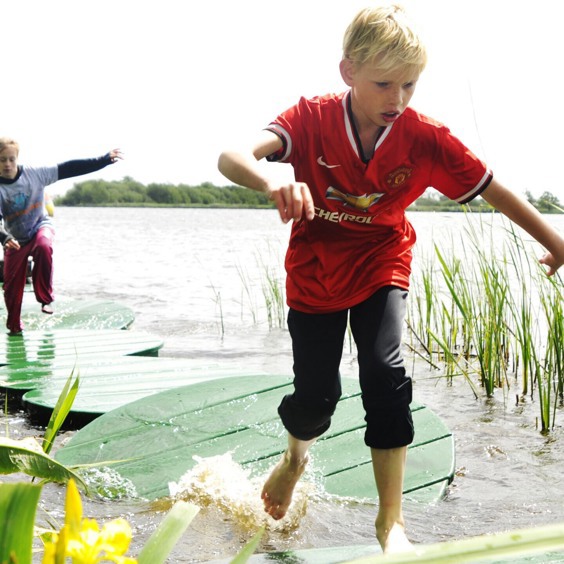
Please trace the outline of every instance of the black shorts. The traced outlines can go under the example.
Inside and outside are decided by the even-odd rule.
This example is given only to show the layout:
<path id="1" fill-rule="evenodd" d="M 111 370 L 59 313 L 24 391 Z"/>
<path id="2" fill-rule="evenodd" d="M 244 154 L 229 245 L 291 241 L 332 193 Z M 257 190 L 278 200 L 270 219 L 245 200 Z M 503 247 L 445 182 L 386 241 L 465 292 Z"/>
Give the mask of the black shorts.
<path id="1" fill-rule="evenodd" d="M 347 310 L 325 314 L 309 314 L 290 309 L 288 316 L 288 325 L 292 340 L 294 363 L 294 392 L 284 397 L 278 410 L 284 426 L 291 435 L 302 440 L 309 440 L 320 436 L 330 427 L 331 419 L 341 395 L 341 385 L 339 369 L 349 317 L 351 331 L 358 350 L 359 377 L 366 422 L 365 442 L 371 448 L 393 448 L 411 444 L 414 434 L 413 423 L 409 406 L 412 398 L 411 378 L 406 374 L 401 353 L 402 332 L 406 308 L 407 291 L 393 286 L 387 286 L 379 290 L 365 301 Z"/>

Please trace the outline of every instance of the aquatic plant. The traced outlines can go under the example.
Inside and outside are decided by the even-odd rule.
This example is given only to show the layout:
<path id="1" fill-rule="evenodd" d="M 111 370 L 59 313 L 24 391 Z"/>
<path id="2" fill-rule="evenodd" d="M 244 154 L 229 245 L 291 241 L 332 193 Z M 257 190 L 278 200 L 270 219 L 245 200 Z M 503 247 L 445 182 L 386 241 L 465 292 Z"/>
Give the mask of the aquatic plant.
<path id="1" fill-rule="evenodd" d="M 10 439 L 9 436 L 0 437 L 0 474 L 7 474 L 20 472 L 45 481 L 64 483 L 73 478 L 84 487 L 86 487 L 81 477 L 72 469 L 58 462 L 49 456 L 56 436 L 70 411 L 79 387 L 79 375 L 75 365 L 59 396 L 48 423 L 41 446 L 34 438 L 29 437 L 19 440 Z"/>
<path id="2" fill-rule="evenodd" d="M 214 294 L 215 302 L 219 309 L 221 335 L 223 339 L 225 334 L 225 330 L 223 310 L 221 298 L 221 292 L 217 290 L 214 285 L 210 281 L 210 285 Z"/>
<path id="3" fill-rule="evenodd" d="M 75 364 L 68 379 L 63 388 L 54 407 L 44 434 L 42 448 L 45 453 L 49 454 L 53 446 L 56 437 L 71 409 L 78 391 L 80 383 L 79 372 Z"/>
<path id="4" fill-rule="evenodd" d="M 60 531 L 45 533 L 41 536 L 45 543 L 44 548 L 43 564 L 57 564 L 65 561 L 65 557 L 71 557 L 73 564 L 96 564 L 105 559 L 120 564 L 136 564 L 138 560 L 124 556 L 131 541 L 131 527 L 126 520 L 119 518 L 105 523 L 101 529 L 95 520 L 83 518 L 82 503 L 75 483 L 72 479 L 68 482 L 65 506 L 65 521 Z"/>
<path id="5" fill-rule="evenodd" d="M 280 328 L 284 327 L 286 317 L 285 310 L 285 299 L 283 278 L 279 275 L 278 268 L 264 261 L 262 255 L 258 255 L 259 264 L 262 268 L 263 277 L 262 282 L 262 287 L 263 295 L 266 307 L 268 323 L 269 328 L 277 327 Z"/>
<path id="6" fill-rule="evenodd" d="M 31 564 L 35 514 L 41 491 L 41 486 L 28 483 L 14 483 L 12 484 L 0 484 L 0 562 L 24 564 Z"/>
<path id="7" fill-rule="evenodd" d="M 236 270 L 243 287 L 242 292 L 243 296 L 246 296 L 249 304 L 250 310 L 254 324 L 258 323 L 257 322 L 257 309 L 254 296 L 252 292 L 252 286 L 250 282 L 249 277 L 247 270 L 240 265 L 236 263 Z M 242 307 L 241 317 L 243 317 L 243 304 L 245 300 L 242 297 L 241 302 L 241 309 Z"/>
<path id="8" fill-rule="evenodd" d="M 464 240 L 457 246 L 452 239 L 445 246 L 433 245 L 441 276 L 437 277 L 431 260 L 427 259 L 419 269 L 414 271 L 408 319 L 410 349 L 436 369 L 440 364 L 443 378 L 463 376 L 470 385 L 474 396 L 478 392 L 472 381 L 476 376 L 488 397 L 492 397 L 499 388 L 506 397 L 515 380 L 521 377 L 521 395 L 536 394 L 539 400 L 541 432 L 546 432 L 554 425 L 557 405 L 564 401 L 563 351 L 562 342 L 564 333 L 562 308 L 563 286 L 559 274 L 549 279 L 513 224 L 500 226 L 504 237 L 499 237 L 500 228 L 485 222 L 488 216 L 467 214 Z"/>
<path id="9" fill-rule="evenodd" d="M 65 504 L 65 520 L 60 530 L 40 530 L 40 537 L 44 544 L 42 564 L 64 564 L 70 558 L 73 564 L 96 564 L 109 561 L 119 564 L 163 564 L 173 547 L 199 511 L 198 507 L 182 501 L 176 502 L 141 550 L 137 558 L 126 556 L 132 537 L 130 524 L 124 519 L 118 518 L 105 523 L 100 527 L 97 521 L 83 517 L 81 496 L 73 479 L 68 482 Z M 35 516 L 42 486 L 33 484 L 17 483 L 15 484 L 0 484 L 0 561 L 21 564 L 31 564 L 32 560 Z"/>

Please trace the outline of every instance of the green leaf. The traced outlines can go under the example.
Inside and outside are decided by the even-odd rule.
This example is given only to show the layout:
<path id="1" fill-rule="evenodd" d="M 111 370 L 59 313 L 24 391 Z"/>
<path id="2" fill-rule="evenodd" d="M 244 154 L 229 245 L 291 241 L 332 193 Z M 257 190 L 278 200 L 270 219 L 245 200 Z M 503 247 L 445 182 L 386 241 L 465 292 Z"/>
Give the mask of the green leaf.
<path id="1" fill-rule="evenodd" d="M 161 564 L 165 562 L 168 555 L 188 526 L 199 511 L 199 507 L 183 501 L 177 501 L 156 530 L 150 537 L 138 556 L 138 564 Z"/>
<path id="2" fill-rule="evenodd" d="M 42 486 L 23 483 L 11 483 L 9 484 L 0 484 L 0 562 L 16 562 L 20 564 L 32 564 L 32 543 L 36 510 Z"/>
<path id="3" fill-rule="evenodd" d="M 49 454 L 52 448 L 56 436 L 70 411 L 79 388 L 79 374 L 77 374 L 74 382 L 71 387 L 76 367 L 76 364 L 63 388 L 51 415 L 48 425 L 45 432 L 42 447 L 45 453 Z"/>
<path id="4" fill-rule="evenodd" d="M 81 477 L 76 474 L 73 470 L 51 458 L 49 455 L 45 454 L 38 443 L 33 439 L 28 438 L 20 440 L 15 440 L 4 437 L 0 437 L 0 474 L 7 474 L 21 472 L 34 477 L 54 482 L 65 483 L 72 477 L 82 488 L 87 489 Z"/>
<path id="5" fill-rule="evenodd" d="M 230 564 L 243 564 L 247 562 L 249 558 L 253 555 L 265 531 L 265 526 L 262 526 L 255 534 L 246 544 L 243 548 L 233 560 L 231 560 Z"/>

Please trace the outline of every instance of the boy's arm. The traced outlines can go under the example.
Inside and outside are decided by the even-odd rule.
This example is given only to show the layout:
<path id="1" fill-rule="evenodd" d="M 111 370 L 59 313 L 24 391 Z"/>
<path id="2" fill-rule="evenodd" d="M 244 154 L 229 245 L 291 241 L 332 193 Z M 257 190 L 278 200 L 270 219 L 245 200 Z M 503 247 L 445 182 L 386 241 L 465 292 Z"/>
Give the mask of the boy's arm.
<path id="1" fill-rule="evenodd" d="M 100 157 L 87 159 L 79 159 L 68 161 L 58 164 L 58 179 L 60 180 L 90 173 L 101 169 L 113 163 L 122 158 L 121 150 L 115 149 Z"/>
<path id="2" fill-rule="evenodd" d="M 522 228 L 548 251 L 539 261 L 548 266 L 547 275 L 553 275 L 564 262 L 564 239 L 545 219 L 541 213 L 528 202 L 507 189 L 493 178 L 491 183 L 481 194 L 483 199 Z"/>
<path id="3" fill-rule="evenodd" d="M 218 169 L 224 176 L 236 184 L 267 194 L 270 199 L 274 201 L 283 222 L 286 223 L 292 219 L 296 221 L 302 219 L 303 215 L 310 221 L 314 216 L 314 207 L 312 198 L 308 187 L 305 183 L 297 182 L 281 185 L 273 182 L 263 174 L 258 164 L 260 160 L 274 153 L 282 147 L 282 141 L 276 134 L 265 130 L 261 134 L 256 143 L 250 149 L 221 152 L 218 162 Z"/>

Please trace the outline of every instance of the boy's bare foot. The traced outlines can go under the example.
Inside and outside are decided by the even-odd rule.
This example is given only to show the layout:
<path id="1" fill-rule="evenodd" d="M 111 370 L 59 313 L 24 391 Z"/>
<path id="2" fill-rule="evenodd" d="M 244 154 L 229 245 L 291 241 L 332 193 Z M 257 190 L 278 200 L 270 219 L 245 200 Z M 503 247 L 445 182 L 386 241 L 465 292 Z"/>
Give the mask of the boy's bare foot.
<path id="1" fill-rule="evenodd" d="M 381 546 L 383 553 L 388 554 L 398 553 L 413 550 L 413 546 L 406 536 L 404 526 L 399 523 L 395 523 L 389 528 L 385 528 L 380 531 L 379 527 L 377 525 L 377 538 Z"/>
<path id="2" fill-rule="evenodd" d="M 264 505 L 265 511 L 276 520 L 282 519 L 285 515 L 290 505 L 295 487 L 305 469 L 308 459 L 292 460 L 287 450 L 281 459 L 272 471 L 263 488 L 261 495 Z"/>
<path id="3" fill-rule="evenodd" d="M 41 311 L 46 314 L 50 315 L 53 314 L 53 309 L 51 305 L 49 304 L 42 304 L 42 306 Z"/>

